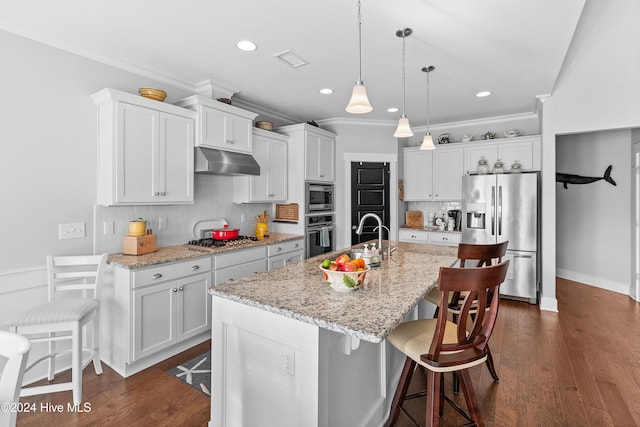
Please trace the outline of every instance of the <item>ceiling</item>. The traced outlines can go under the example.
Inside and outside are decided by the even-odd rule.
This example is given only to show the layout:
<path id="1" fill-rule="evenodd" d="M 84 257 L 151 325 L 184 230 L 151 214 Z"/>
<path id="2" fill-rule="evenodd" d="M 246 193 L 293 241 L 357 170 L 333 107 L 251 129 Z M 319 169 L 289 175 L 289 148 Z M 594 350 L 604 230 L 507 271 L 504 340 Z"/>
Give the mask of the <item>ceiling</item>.
<path id="1" fill-rule="evenodd" d="M 426 124 L 426 74 L 420 70 L 425 64 L 437 67 L 430 75 L 430 123 L 434 124 L 506 115 L 536 112 L 536 97 L 551 94 L 586 0 L 362 0 L 362 75 L 374 111 L 364 115 L 351 115 L 344 110 L 358 75 L 357 0 L 279 0 L 268 2 L 261 0 L 212 1 L 208 0 L 121 0 L 99 1 L 75 0 L 3 0 L 0 28 L 109 63 L 116 64 L 183 89 L 195 91 L 200 83 L 208 81 L 236 92 L 233 98 L 243 104 L 260 106 L 293 121 L 321 120 L 335 118 L 386 121 L 396 121 L 402 113 L 402 39 L 394 35 L 399 28 L 410 27 L 414 33 L 406 39 L 406 114 L 414 127 Z M 277 59 L 273 55 L 290 49 L 309 63 L 294 69 Z M 259 46 L 255 52 L 242 52 L 234 46 L 240 39 L 250 39 Z M 493 93 L 488 98 L 477 98 L 474 94 L 485 89 Z M 333 95 L 322 95 L 318 91 L 326 87 L 334 89 Z M 390 114 L 386 109 L 397 106 L 401 111 Z M 168 102 L 176 101 L 169 92 Z"/>

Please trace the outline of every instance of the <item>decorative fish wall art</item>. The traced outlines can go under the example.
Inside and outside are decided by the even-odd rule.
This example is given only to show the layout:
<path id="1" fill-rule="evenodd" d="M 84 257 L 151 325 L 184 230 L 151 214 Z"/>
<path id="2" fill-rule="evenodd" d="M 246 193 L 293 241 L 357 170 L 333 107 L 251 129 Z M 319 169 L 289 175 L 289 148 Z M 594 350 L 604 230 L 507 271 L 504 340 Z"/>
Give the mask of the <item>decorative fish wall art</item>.
<path id="1" fill-rule="evenodd" d="M 556 182 L 561 182 L 566 190 L 568 184 L 586 184 L 596 182 L 600 180 L 604 180 L 615 186 L 617 185 L 615 181 L 611 178 L 612 165 L 609 165 L 606 170 L 603 177 L 586 177 L 572 174 L 556 173 Z"/>

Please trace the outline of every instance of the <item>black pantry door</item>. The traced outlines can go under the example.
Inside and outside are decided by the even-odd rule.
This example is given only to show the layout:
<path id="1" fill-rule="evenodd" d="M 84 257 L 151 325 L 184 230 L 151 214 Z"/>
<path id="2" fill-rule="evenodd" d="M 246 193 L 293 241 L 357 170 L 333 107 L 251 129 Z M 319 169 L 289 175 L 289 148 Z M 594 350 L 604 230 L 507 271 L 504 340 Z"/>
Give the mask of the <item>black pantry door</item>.
<path id="1" fill-rule="evenodd" d="M 378 231 L 372 231 L 377 225 L 377 221 L 369 217 L 364 224 L 363 233 L 359 235 L 355 234 L 355 228 L 366 213 L 374 213 L 379 216 L 386 227 L 390 227 L 390 214 L 389 206 L 390 202 L 389 189 L 390 174 L 389 163 L 351 162 L 351 219 L 352 231 L 351 244 L 354 245 L 378 238 Z M 387 230 L 383 230 L 383 239 L 388 239 Z"/>

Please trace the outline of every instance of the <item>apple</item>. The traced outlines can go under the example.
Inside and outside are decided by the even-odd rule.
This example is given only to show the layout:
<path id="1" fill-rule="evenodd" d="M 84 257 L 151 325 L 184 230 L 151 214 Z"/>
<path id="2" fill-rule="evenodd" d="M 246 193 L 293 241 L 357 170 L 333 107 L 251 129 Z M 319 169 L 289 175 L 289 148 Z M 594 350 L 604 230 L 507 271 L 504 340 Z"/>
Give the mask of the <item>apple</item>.
<path id="1" fill-rule="evenodd" d="M 345 254 L 338 256 L 335 261 L 339 268 L 339 271 L 342 271 L 344 268 L 344 264 L 351 261 L 349 256 Z"/>
<path id="2" fill-rule="evenodd" d="M 348 272 L 352 272 L 357 271 L 358 268 L 355 263 L 349 261 L 343 264 L 343 271 Z"/>
<path id="3" fill-rule="evenodd" d="M 337 264 L 335 263 L 331 263 L 328 269 L 334 271 L 338 271 L 338 267 L 339 268 Z"/>

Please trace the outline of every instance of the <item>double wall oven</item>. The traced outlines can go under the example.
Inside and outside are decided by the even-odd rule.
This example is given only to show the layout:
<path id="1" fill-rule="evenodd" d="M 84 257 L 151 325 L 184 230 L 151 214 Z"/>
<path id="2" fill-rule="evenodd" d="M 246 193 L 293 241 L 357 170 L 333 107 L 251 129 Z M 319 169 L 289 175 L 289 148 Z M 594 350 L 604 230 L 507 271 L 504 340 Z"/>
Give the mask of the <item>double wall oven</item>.
<path id="1" fill-rule="evenodd" d="M 334 231 L 334 184 L 305 182 L 305 207 L 305 219 L 306 257 L 308 258 L 323 254 L 334 250 L 335 246 Z"/>

